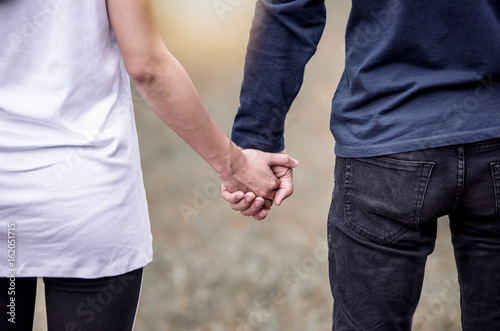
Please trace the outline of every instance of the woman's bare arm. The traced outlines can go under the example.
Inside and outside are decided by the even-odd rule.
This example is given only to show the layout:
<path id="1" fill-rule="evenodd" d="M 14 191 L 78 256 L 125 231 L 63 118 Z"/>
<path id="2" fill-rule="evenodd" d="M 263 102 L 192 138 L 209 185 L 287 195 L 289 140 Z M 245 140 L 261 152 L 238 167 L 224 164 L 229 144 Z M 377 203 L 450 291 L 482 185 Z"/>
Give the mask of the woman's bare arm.
<path id="1" fill-rule="evenodd" d="M 155 23 L 151 0 L 107 0 L 109 16 L 127 70 L 134 85 L 141 95 L 165 123 L 190 145 L 201 157 L 217 171 L 228 191 L 254 192 L 257 196 L 272 199 L 276 190 L 279 186 L 279 181 L 269 167 L 276 164 L 292 168 L 298 164 L 287 155 L 281 155 L 262 153 L 259 158 L 254 158 L 250 161 L 239 149 L 220 129 L 206 110 L 193 84 L 184 69 L 164 45 Z"/>

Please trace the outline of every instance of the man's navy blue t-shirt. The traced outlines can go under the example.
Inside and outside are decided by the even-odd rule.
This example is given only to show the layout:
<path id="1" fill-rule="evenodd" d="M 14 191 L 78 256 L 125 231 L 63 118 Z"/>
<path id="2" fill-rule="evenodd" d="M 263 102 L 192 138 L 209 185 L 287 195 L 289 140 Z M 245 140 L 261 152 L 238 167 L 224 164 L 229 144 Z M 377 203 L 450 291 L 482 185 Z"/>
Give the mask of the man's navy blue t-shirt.
<path id="1" fill-rule="evenodd" d="M 333 99 L 330 127 L 336 141 L 335 150 L 337 155 L 345 157 L 367 157 L 500 138 L 500 1 L 496 0 L 376 0 L 352 0 L 352 7 L 346 31 L 346 60 L 345 69 Z M 305 65 L 314 53 L 324 28 L 326 17 L 324 0 L 258 0 L 248 48 L 240 100 L 241 104 L 233 128 L 232 138 L 239 146 L 273 152 L 284 150 L 284 122 L 286 114 L 302 83 Z"/>

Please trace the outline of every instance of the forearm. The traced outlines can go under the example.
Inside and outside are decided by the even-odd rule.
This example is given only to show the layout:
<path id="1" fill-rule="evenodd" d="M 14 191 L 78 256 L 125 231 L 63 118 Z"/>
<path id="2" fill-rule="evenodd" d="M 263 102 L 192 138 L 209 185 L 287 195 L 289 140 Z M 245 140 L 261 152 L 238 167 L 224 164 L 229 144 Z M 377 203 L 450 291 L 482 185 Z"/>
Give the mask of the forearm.
<path id="1" fill-rule="evenodd" d="M 205 109 L 196 90 L 187 74 L 179 63 L 169 51 L 164 44 L 155 23 L 153 6 L 150 0 L 106 0 L 110 21 L 127 70 L 135 87 L 156 113 L 206 161 L 222 176 L 231 175 L 232 168 L 242 157 L 238 149 L 218 127 Z"/>
<path id="2" fill-rule="evenodd" d="M 285 117 L 302 84 L 305 66 L 315 52 L 324 28 L 326 16 L 326 12 L 323 0 L 258 0 L 247 51 L 244 76 L 240 98 L 240 105 L 233 129 L 232 138 L 238 145 L 247 148 L 254 148 L 269 152 L 276 152 L 284 149 L 283 135 Z"/>
<path id="3" fill-rule="evenodd" d="M 222 176 L 229 176 L 241 157 L 238 149 L 220 129 L 206 110 L 192 82 L 179 62 L 165 49 L 160 51 L 155 64 L 151 66 L 151 70 L 147 70 L 139 75 L 131 75 L 134 85 L 144 99 L 167 125 L 171 128 L 184 140 L 209 164 Z"/>

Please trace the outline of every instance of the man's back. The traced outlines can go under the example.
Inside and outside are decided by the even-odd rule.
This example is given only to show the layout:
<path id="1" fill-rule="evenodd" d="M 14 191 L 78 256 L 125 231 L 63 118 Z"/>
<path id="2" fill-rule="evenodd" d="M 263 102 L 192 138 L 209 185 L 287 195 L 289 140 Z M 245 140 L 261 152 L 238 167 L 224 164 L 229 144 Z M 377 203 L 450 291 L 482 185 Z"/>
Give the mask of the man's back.
<path id="1" fill-rule="evenodd" d="M 500 101 L 500 8 L 497 1 L 429 1 L 389 0 L 385 1 L 354 1 L 346 35 L 346 68 L 333 102 L 331 129 L 336 139 L 336 153 L 341 156 L 361 157 L 394 153 L 453 144 L 479 141 L 498 137 L 500 130 L 500 121 L 491 121 L 498 116 L 496 108 Z"/>

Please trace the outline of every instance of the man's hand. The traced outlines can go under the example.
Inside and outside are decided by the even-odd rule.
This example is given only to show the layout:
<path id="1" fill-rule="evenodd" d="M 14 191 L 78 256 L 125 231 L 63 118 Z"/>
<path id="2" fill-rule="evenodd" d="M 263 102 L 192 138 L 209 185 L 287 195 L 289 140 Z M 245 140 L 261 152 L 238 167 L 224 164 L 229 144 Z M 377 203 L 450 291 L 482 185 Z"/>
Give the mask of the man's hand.
<path id="1" fill-rule="evenodd" d="M 241 191 L 232 192 L 222 185 L 222 197 L 231 204 L 231 208 L 236 211 L 240 211 L 243 216 L 252 216 L 257 220 L 262 220 L 266 218 L 274 200 L 274 203 L 279 206 L 283 201 L 293 193 L 293 171 L 291 167 L 280 165 L 270 166 L 275 177 L 280 180 L 273 199 L 257 196 L 252 192 L 245 193 Z M 252 153 L 256 156 L 270 154 L 253 150 L 243 150 L 247 153 Z M 276 155 L 286 155 L 285 151 L 278 153 L 273 153 Z"/>
<path id="2" fill-rule="evenodd" d="M 268 153 L 252 149 L 246 149 L 244 150 L 237 150 L 234 155 L 230 157 L 231 161 L 231 166 L 225 167 L 230 170 L 223 173 L 219 173 L 224 187 L 224 191 L 233 192 L 253 192 L 255 196 L 270 200 L 273 200 L 276 193 L 280 186 L 280 180 L 273 171 L 271 167 L 278 166 L 289 168 L 295 168 L 299 163 L 285 153 Z"/>

